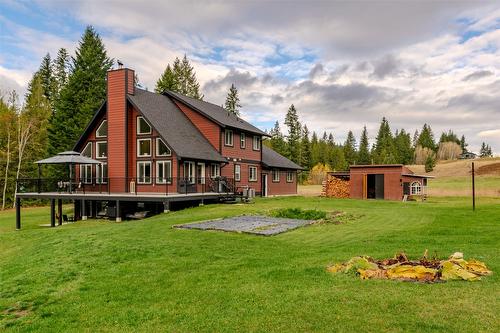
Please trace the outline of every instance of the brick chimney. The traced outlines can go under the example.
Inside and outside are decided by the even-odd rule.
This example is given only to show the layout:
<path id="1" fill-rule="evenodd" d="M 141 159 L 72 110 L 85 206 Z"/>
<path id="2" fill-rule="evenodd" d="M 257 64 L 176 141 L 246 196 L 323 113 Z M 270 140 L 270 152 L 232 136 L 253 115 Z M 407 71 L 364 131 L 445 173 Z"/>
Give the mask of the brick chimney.
<path id="1" fill-rule="evenodd" d="M 114 70 L 110 70 L 107 74 L 107 109 L 108 131 L 108 176 L 110 179 L 110 191 L 115 192 L 120 192 L 127 191 L 128 175 L 127 164 L 128 154 L 127 150 L 128 144 L 127 104 L 126 95 L 135 93 L 134 74 L 133 70 L 125 68 Z"/>

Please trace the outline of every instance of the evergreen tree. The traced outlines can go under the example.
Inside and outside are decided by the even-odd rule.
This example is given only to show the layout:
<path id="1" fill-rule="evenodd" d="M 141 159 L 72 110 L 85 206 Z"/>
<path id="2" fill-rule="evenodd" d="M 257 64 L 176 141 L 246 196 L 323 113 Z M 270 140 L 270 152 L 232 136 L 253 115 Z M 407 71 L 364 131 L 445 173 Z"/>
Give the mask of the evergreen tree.
<path id="1" fill-rule="evenodd" d="M 455 133 L 451 130 L 450 129 L 447 133 L 443 131 L 440 137 L 439 143 L 448 142 L 453 142 L 459 144 L 460 144 L 460 141 Z"/>
<path id="2" fill-rule="evenodd" d="M 276 121 L 274 127 L 270 132 L 271 137 L 270 142 L 270 147 L 275 151 L 282 155 L 286 155 L 287 153 L 287 148 L 285 140 L 280 128 L 279 123 L 280 122 Z"/>
<path id="3" fill-rule="evenodd" d="M 52 119 L 49 134 L 50 150 L 50 154 L 55 154 L 61 151 L 70 150 L 82 133 L 86 126 L 105 99 L 106 95 L 106 73 L 111 68 L 113 60 L 108 57 L 103 43 L 100 37 L 93 27 L 88 26 L 85 31 L 79 43 L 75 57 L 72 57 L 72 70 L 67 83 L 61 90 L 59 99 L 56 104 L 56 111 Z"/>
<path id="4" fill-rule="evenodd" d="M 158 93 L 163 93 L 168 90 L 171 91 L 178 91 L 178 84 L 176 76 L 169 63 L 166 68 L 156 83 L 155 92 Z"/>
<path id="5" fill-rule="evenodd" d="M 302 131 L 301 149 L 302 153 L 302 157 L 301 164 L 299 164 L 305 168 L 309 169 L 313 166 L 311 158 L 312 157 L 311 144 L 309 138 L 309 132 L 308 127 L 304 124 Z"/>
<path id="6" fill-rule="evenodd" d="M 396 132 L 395 136 L 394 141 L 396 160 L 397 163 L 408 164 L 412 163 L 414 154 L 414 150 L 412 146 L 410 135 L 403 128 L 400 132 Z"/>
<path id="7" fill-rule="evenodd" d="M 480 157 L 484 158 L 485 157 L 492 157 L 492 151 L 491 147 L 484 142 L 483 141 L 481 146 L 480 153 Z"/>
<path id="8" fill-rule="evenodd" d="M 287 141 L 288 151 L 287 157 L 294 162 L 298 164 L 300 163 L 300 152 L 301 126 L 295 106 L 292 104 L 289 108 L 285 117 L 285 124 L 287 125 L 288 129 Z"/>
<path id="9" fill-rule="evenodd" d="M 462 154 L 468 153 L 466 152 L 468 151 L 467 148 L 468 144 L 466 142 L 465 137 L 463 134 L 460 140 L 460 146 L 462 150 Z"/>
<path id="10" fill-rule="evenodd" d="M 436 151 L 436 145 L 434 140 L 434 136 L 431 129 L 429 125 L 425 124 L 424 125 L 417 141 L 417 145 L 418 145 L 424 148 L 428 148 L 434 151 Z"/>
<path id="11" fill-rule="evenodd" d="M 54 86 L 54 80 L 52 66 L 51 57 L 49 53 L 47 53 L 42 60 L 39 70 L 36 73 L 40 78 L 43 93 L 47 100 L 51 103 L 53 102 Z M 33 93 L 30 90 L 28 93 L 29 94 Z"/>
<path id="12" fill-rule="evenodd" d="M 350 130 L 349 129 L 348 134 L 346 140 L 343 147 L 345 159 L 348 165 L 352 165 L 356 164 L 357 155 L 356 148 L 356 141 L 352 131 Z"/>
<path id="13" fill-rule="evenodd" d="M 328 163 L 334 171 L 340 171 L 347 170 L 349 166 L 345 158 L 344 153 L 343 147 L 339 146 L 335 146 L 330 148 L 329 155 Z"/>
<path id="14" fill-rule="evenodd" d="M 418 143 L 419 134 L 418 130 L 415 130 L 413 137 L 412 144 L 413 149 L 415 149 L 417 147 Z"/>
<path id="15" fill-rule="evenodd" d="M 173 70 L 175 74 L 177 80 L 178 88 L 178 92 L 189 97 L 197 99 L 204 99 L 200 92 L 200 87 L 196 77 L 196 74 L 193 67 L 188 60 L 185 54 L 181 62 L 177 57 L 174 63 Z"/>
<path id="16" fill-rule="evenodd" d="M 374 156 L 376 163 L 383 164 L 395 163 L 394 148 L 394 141 L 387 118 L 383 117 L 379 129 L 374 148 Z"/>
<path id="17" fill-rule="evenodd" d="M 311 139 L 311 160 L 310 164 L 313 166 L 314 166 L 319 163 L 320 163 L 320 147 L 318 137 L 315 131 L 314 130 Z"/>
<path id="18" fill-rule="evenodd" d="M 237 116 L 240 116 L 240 113 L 239 108 L 241 108 L 240 100 L 238 95 L 238 91 L 234 84 L 232 84 L 227 95 L 225 103 L 225 108 L 228 112 Z"/>
<path id="19" fill-rule="evenodd" d="M 425 172 L 428 172 L 426 173 L 433 171 L 433 169 L 436 163 L 435 158 L 432 156 L 430 155 L 426 158 L 425 163 Z"/>
<path id="20" fill-rule="evenodd" d="M 68 79 L 69 67 L 69 54 L 65 48 L 61 48 L 58 52 L 56 59 L 54 59 L 53 64 L 53 73 L 54 89 L 53 104 L 57 103 L 62 89 L 67 83 Z"/>
<path id="21" fill-rule="evenodd" d="M 362 165 L 366 165 L 371 163 L 371 158 L 369 150 L 368 134 L 367 131 L 366 126 L 364 126 L 361 136 L 360 141 L 357 163 Z"/>

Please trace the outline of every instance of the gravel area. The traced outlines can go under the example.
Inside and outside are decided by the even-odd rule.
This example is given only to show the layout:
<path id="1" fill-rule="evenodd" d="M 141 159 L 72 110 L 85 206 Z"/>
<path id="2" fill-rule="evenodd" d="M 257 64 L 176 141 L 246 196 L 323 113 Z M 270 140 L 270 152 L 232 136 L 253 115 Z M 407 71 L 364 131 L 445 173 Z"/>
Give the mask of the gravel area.
<path id="1" fill-rule="evenodd" d="M 282 233 L 294 229 L 313 223 L 315 221 L 307 220 L 281 218 L 277 218 L 264 216 L 237 216 L 239 217 L 234 217 L 216 220 L 206 221 L 198 223 L 184 224 L 175 226 L 176 228 L 208 230 L 216 230 L 249 233 L 268 236 Z"/>

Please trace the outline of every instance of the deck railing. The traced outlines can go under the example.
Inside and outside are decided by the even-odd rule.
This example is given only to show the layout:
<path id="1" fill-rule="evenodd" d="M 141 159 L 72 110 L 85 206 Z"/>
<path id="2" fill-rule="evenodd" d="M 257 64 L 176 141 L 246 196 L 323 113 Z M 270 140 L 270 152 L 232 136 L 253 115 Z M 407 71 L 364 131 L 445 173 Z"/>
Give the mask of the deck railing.
<path id="1" fill-rule="evenodd" d="M 141 193 L 173 194 L 214 193 L 233 193 L 236 191 L 234 179 L 227 177 L 203 178 L 205 177 L 185 177 L 155 178 L 151 177 L 137 178 L 136 177 L 130 178 L 114 177 L 110 178 L 63 179 L 47 178 L 25 178 L 17 180 L 17 189 L 18 193 L 41 193 L 54 192 L 72 194 L 100 194 L 123 193 L 140 195 Z"/>

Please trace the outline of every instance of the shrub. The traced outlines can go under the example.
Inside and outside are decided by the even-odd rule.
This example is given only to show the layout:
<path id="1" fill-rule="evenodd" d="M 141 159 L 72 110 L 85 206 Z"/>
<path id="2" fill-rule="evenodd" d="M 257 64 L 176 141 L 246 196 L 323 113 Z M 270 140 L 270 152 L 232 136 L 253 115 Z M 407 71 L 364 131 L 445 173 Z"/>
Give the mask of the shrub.
<path id="1" fill-rule="evenodd" d="M 428 156 L 425 162 L 425 172 L 429 172 L 433 171 L 435 164 L 436 163 L 434 158 L 431 157 L 433 156 Z"/>
<path id="2" fill-rule="evenodd" d="M 299 219 L 306 220 L 315 220 L 324 219 L 327 217 L 327 213 L 323 211 L 317 210 L 305 210 L 298 208 L 285 208 L 272 211 L 270 215 L 274 217 L 285 218 Z"/>

